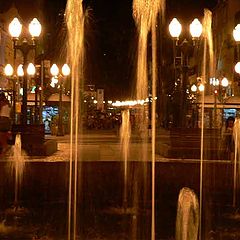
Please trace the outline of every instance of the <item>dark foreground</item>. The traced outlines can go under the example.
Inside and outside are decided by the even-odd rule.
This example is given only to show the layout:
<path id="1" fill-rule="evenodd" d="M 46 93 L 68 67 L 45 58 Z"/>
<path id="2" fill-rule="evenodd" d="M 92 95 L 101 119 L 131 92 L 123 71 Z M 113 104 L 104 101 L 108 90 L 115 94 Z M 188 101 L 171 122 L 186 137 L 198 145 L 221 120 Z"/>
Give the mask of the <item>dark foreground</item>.
<path id="1" fill-rule="evenodd" d="M 127 190 L 124 190 L 124 172 L 123 163 L 119 161 L 90 161 L 78 163 L 77 212 L 77 231 L 78 239 L 90 240 L 99 239 L 113 240 L 122 239 L 136 240 L 143 239 L 151 239 L 151 162 L 145 162 L 132 161 L 128 163 Z M 47 162 L 41 161 L 35 162 L 27 161 L 19 194 L 18 203 L 19 208 L 26 209 L 26 215 L 9 217 L 9 209 L 13 204 L 15 183 L 7 161 L 1 161 L 0 166 L 0 208 L 1 212 L 0 239 L 20 240 L 47 239 L 56 240 L 67 239 L 68 211 L 69 167 L 69 162 Z M 218 240 L 225 239 L 239 239 L 239 224 L 237 214 L 232 214 L 236 208 L 231 208 L 233 189 L 232 164 L 228 161 L 208 161 L 203 164 L 202 217 L 202 240 L 214 239 Z M 156 239 L 174 239 L 178 194 L 183 187 L 189 187 L 200 197 L 200 161 L 185 161 L 177 160 L 164 162 L 159 160 L 156 164 L 155 178 L 156 188 L 155 201 L 156 229 Z"/>

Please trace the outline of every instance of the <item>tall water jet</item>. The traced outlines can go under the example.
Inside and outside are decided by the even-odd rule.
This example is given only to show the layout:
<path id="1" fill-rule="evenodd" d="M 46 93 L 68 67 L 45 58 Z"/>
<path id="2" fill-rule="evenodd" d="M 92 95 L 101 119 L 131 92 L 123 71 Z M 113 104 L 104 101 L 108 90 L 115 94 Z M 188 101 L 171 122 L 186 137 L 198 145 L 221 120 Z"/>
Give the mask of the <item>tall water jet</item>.
<path id="1" fill-rule="evenodd" d="M 214 76 L 214 71 L 213 50 L 212 28 L 212 14 L 210 10 L 206 9 L 204 9 L 203 30 L 203 58 L 202 71 L 201 75 L 202 77 L 201 82 L 205 89 L 205 84 L 210 76 Z M 203 238 L 202 237 L 201 235 L 202 229 L 202 210 L 203 188 L 203 171 L 204 149 L 204 109 L 205 99 L 204 97 L 205 91 L 202 92 L 201 111 L 201 144 L 200 165 L 200 197 L 199 204 L 200 210 L 199 219 L 200 217 L 199 224 L 199 239 Z"/>
<path id="2" fill-rule="evenodd" d="M 70 150 L 69 173 L 69 201 L 68 212 L 68 240 L 72 239 L 76 239 L 77 233 L 76 227 L 77 223 L 77 197 L 78 177 L 78 173 L 81 173 L 81 166 L 78 162 L 79 154 L 78 145 L 79 141 L 78 139 L 78 135 L 81 130 L 81 118 L 80 99 L 81 99 L 80 95 L 83 91 L 83 82 L 84 76 L 83 72 L 84 60 L 84 19 L 85 17 L 82 4 L 82 1 L 76 0 L 68 0 L 65 14 L 67 27 L 68 41 L 68 60 L 70 64 L 71 68 L 71 117 L 70 140 Z"/>
<path id="3" fill-rule="evenodd" d="M 14 169 L 15 177 L 15 181 L 14 204 L 17 208 L 18 205 L 19 197 L 19 189 L 21 185 L 23 174 L 24 169 L 25 165 L 24 157 L 22 153 L 21 139 L 21 135 L 19 134 L 17 134 L 15 140 L 15 144 L 13 147 L 13 157 L 12 168 Z"/>
<path id="4" fill-rule="evenodd" d="M 18 226 L 22 224 L 24 224 L 25 220 L 29 217 L 29 211 L 28 209 L 23 207 L 19 202 L 20 196 L 20 189 L 22 181 L 24 169 L 25 167 L 25 160 L 24 155 L 22 151 L 21 140 L 21 135 L 18 133 L 15 138 L 15 143 L 13 147 L 11 166 L 12 172 L 15 177 L 14 194 L 14 201 L 13 205 L 9 208 L 5 210 L 5 223 L 9 225 Z"/>
<path id="5" fill-rule="evenodd" d="M 129 110 L 124 110 L 122 113 L 122 123 L 120 131 L 120 138 L 122 151 L 124 164 L 124 179 L 123 206 L 126 211 L 127 205 L 127 190 L 128 190 L 127 186 L 128 178 L 127 180 L 128 168 L 128 164 L 129 146 L 131 134 L 130 115 L 130 114 Z"/>
<path id="6" fill-rule="evenodd" d="M 234 155 L 234 160 L 233 177 L 233 207 L 236 207 L 237 199 L 237 193 L 238 185 L 237 187 L 238 182 L 237 181 L 239 169 L 238 168 L 237 163 L 240 163 L 239 159 L 240 157 L 239 151 L 240 149 L 240 119 L 236 119 L 234 123 L 233 132 L 233 136 L 235 148 Z"/>
<path id="7" fill-rule="evenodd" d="M 198 240 L 199 218 L 199 205 L 198 200 L 196 194 L 189 188 L 185 187 L 183 188 L 182 188 L 179 194 L 178 201 L 177 213 L 176 224 L 176 234 L 175 239 L 178 240 Z"/>
<path id="8" fill-rule="evenodd" d="M 146 145 L 148 134 L 147 130 L 149 125 L 151 125 L 152 133 L 152 201 L 152 219 L 151 238 L 155 240 L 155 201 L 154 203 L 155 195 L 155 147 L 156 111 L 156 93 L 157 71 L 157 62 L 156 53 L 157 51 L 156 38 L 157 18 L 160 12 L 162 17 L 163 17 L 165 9 L 165 1 L 163 0 L 156 1 L 150 0 L 133 0 L 133 14 L 138 30 L 139 34 L 138 43 L 137 75 L 136 92 L 136 98 L 139 100 L 144 100 L 149 98 L 150 94 L 148 91 L 148 87 L 152 89 L 152 109 L 150 109 L 144 105 L 139 108 L 139 117 L 137 123 L 140 130 L 142 134 L 142 143 Z M 148 79 L 148 71 L 147 73 L 148 66 L 147 55 L 148 35 L 151 30 L 152 48 L 152 80 Z M 144 163 L 147 159 L 147 148 L 143 147 L 143 159 Z M 152 118 L 150 123 L 149 114 L 150 110 Z M 146 176 L 146 171 L 144 166 L 144 176 Z M 149 81 L 153 84 L 150 86 Z"/>

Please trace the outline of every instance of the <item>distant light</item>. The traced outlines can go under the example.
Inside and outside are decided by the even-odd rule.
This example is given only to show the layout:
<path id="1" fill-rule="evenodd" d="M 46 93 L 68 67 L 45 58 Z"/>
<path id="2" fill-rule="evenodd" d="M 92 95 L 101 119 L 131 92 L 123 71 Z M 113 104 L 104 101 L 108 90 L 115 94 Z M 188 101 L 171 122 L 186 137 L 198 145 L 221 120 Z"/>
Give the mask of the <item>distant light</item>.
<path id="1" fill-rule="evenodd" d="M 203 92 L 205 88 L 203 84 L 200 84 L 199 87 L 199 91 L 202 92 Z"/>
<path id="2" fill-rule="evenodd" d="M 197 87 L 194 83 L 191 87 L 191 91 L 194 92 L 196 92 L 197 91 Z"/>
<path id="3" fill-rule="evenodd" d="M 31 76 L 35 75 L 36 71 L 36 69 L 33 63 L 29 63 L 27 69 L 27 73 Z"/>
<path id="4" fill-rule="evenodd" d="M 53 64 L 50 69 L 50 74 L 51 72 L 52 76 L 57 76 L 59 73 L 59 69 L 57 65 L 55 64 Z"/>
<path id="5" fill-rule="evenodd" d="M 21 96 L 22 95 L 23 97 L 23 88 L 20 88 L 19 92 Z"/>
<path id="6" fill-rule="evenodd" d="M 11 64 L 7 64 L 4 69 L 4 72 L 6 76 L 12 76 L 13 74 L 13 66 L 12 68 Z"/>
<path id="7" fill-rule="evenodd" d="M 94 100 L 93 103 L 96 104 L 97 104 L 97 100 Z"/>
<path id="8" fill-rule="evenodd" d="M 236 73 L 240 74 L 240 62 L 239 62 L 235 65 L 235 69 Z"/>
<path id="9" fill-rule="evenodd" d="M 233 36 L 235 41 L 240 42 L 240 24 L 239 24 L 234 28 L 233 32 Z"/>
<path id="10" fill-rule="evenodd" d="M 227 87 L 229 83 L 228 79 L 225 77 L 224 77 L 221 82 L 221 84 L 223 87 Z"/>
<path id="11" fill-rule="evenodd" d="M 62 73 L 65 77 L 66 76 L 70 75 L 70 71 L 71 71 L 69 66 L 67 66 L 69 65 L 65 63 L 62 67 Z"/>
<path id="12" fill-rule="evenodd" d="M 20 64 L 17 69 L 17 75 L 20 77 L 24 76 L 23 66 L 24 65 Z"/>

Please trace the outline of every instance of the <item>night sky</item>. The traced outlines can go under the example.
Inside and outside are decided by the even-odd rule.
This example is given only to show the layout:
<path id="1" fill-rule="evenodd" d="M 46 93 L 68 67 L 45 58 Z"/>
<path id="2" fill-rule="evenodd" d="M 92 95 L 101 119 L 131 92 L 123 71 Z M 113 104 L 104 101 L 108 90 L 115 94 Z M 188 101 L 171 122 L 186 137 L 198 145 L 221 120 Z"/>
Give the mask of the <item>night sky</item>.
<path id="1" fill-rule="evenodd" d="M 87 65 L 87 78 L 86 82 L 90 84 L 96 84 L 97 87 L 104 88 L 107 98 L 127 98 L 132 92 L 134 88 L 133 79 L 135 73 L 136 51 L 136 30 L 132 15 L 132 0 L 86 0 L 85 3 L 89 10 L 90 8 L 88 23 L 86 27 L 86 43 Z M 32 17 L 36 16 L 43 20 L 44 31 L 50 33 L 55 30 L 57 20 L 59 19 L 58 14 L 62 8 L 62 11 L 66 4 L 66 0 L 16 0 L 15 5 L 19 10 L 20 14 L 25 21 L 29 21 Z M 197 1 L 189 0 L 168 0 L 167 5 L 166 14 L 167 22 L 175 16 L 186 21 L 190 21 L 195 17 L 202 17 L 204 7 L 212 9 L 216 4 L 217 0 L 201 0 Z M 11 6 L 13 1 L 0 0 L 0 11 L 2 12 Z"/>

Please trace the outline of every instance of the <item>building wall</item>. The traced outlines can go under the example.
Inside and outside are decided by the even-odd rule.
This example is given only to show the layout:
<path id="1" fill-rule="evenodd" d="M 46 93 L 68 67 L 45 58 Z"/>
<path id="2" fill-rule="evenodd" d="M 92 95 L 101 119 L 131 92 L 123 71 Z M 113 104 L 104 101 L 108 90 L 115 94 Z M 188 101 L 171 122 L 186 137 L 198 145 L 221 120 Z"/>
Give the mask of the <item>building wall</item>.
<path id="1" fill-rule="evenodd" d="M 240 95 L 240 91 L 239 88 L 238 83 L 235 77 L 234 71 L 235 61 L 236 63 L 235 54 L 236 44 L 233 38 L 232 33 L 233 30 L 236 25 L 236 16 L 240 10 L 240 0 L 223 0 L 218 2 L 218 4 L 213 11 L 213 29 L 214 49 L 216 68 L 216 77 L 218 78 L 227 77 L 230 82 L 234 95 Z"/>

